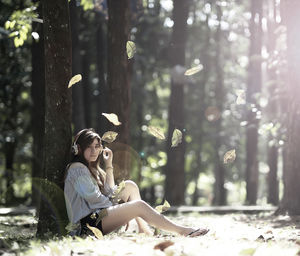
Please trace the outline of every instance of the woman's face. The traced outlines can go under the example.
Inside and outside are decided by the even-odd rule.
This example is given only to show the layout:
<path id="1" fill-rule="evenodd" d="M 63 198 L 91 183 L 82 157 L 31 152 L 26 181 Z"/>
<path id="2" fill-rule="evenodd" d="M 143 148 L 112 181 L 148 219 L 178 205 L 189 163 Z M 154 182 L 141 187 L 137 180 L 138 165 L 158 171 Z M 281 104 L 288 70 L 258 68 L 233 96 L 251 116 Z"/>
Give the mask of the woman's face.
<path id="1" fill-rule="evenodd" d="M 92 162 L 96 161 L 100 153 L 102 152 L 103 148 L 103 147 L 96 137 L 93 142 L 85 149 L 84 153 L 84 157 L 86 161 L 90 164 Z"/>

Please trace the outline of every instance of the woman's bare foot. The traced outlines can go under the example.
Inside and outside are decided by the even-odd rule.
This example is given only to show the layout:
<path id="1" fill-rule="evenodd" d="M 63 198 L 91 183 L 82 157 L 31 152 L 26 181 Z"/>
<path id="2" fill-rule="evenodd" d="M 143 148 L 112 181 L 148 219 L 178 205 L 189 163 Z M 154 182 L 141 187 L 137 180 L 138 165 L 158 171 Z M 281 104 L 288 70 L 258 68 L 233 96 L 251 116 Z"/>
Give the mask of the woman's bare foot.
<path id="1" fill-rule="evenodd" d="M 209 229 L 205 228 L 199 228 L 197 229 L 190 229 L 190 231 L 184 234 L 187 237 L 193 237 L 202 236 L 208 233 L 209 231 Z"/>

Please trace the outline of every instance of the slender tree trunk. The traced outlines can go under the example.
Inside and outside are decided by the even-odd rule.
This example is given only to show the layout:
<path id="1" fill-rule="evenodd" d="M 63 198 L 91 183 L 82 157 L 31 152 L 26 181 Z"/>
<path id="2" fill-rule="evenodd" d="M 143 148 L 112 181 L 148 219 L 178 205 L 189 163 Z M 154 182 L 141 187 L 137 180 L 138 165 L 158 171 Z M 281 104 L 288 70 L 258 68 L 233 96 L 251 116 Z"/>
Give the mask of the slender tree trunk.
<path id="1" fill-rule="evenodd" d="M 32 137 L 33 135 L 32 156 L 32 203 L 35 207 L 39 208 L 40 196 L 39 191 L 35 188 L 36 181 L 40 179 L 43 175 L 43 157 L 44 153 L 43 146 L 44 124 L 45 110 L 45 77 L 44 50 L 43 29 L 43 25 L 39 23 L 33 22 L 33 30 L 39 33 L 39 40 L 37 41 L 33 40 L 31 49 L 32 53 L 32 79 L 31 96 L 33 104 L 31 112 L 32 121 Z M 42 17 L 42 9 L 41 4 L 38 8 L 39 17 Z"/>
<path id="2" fill-rule="evenodd" d="M 130 167 L 130 156 L 126 151 L 126 144 L 129 144 L 129 139 L 130 105 L 131 97 L 129 67 L 129 61 L 126 52 L 126 43 L 129 37 L 130 15 L 130 0 L 108 0 L 108 17 L 109 15 L 108 24 L 108 72 L 107 74 L 108 78 L 109 98 L 108 96 L 109 113 L 113 113 L 117 115 L 122 124 L 117 127 L 113 127 L 112 129 L 118 132 L 118 143 L 109 144 L 115 153 L 113 162 L 115 169 L 115 175 L 116 179 L 120 178 L 124 179 L 129 177 Z M 111 128 L 113 126 L 109 124 Z"/>
<path id="3" fill-rule="evenodd" d="M 284 1 L 286 15 L 285 19 L 287 28 L 287 37 L 288 75 L 288 97 L 289 101 L 288 108 L 288 130 L 287 134 L 288 140 L 287 148 L 286 175 L 285 173 L 286 182 L 284 189 L 284 197 L 282 203 L 282 208 L 290 214 L 300 214 L 300 201 L 299 197 L 300 191 L 300 162 L 299 153 L 300 139 L 299 135 L 300 125 L 300 104 L 299 100 L 300 90 L 300 74 L 298 68 L 300 64 L 300 51 L 299 47 L 300 43 L 300 36 L 299 32 L 300 22 L 299 18 L 300 2 L 296 0 Z"/>
<path id="4" fill-rule="evenodd" d="M 215 121 L 216 133 L 215 149 L 216 155 L 216 161 L 214 169 L 215 173 L 214 195 L 213 204 L 218 205 L 226 205 L 226 193 L 224 185 L 225 179 L 225 169 L 222 160 L 221 150 L 222 142 L 221 132 L 222 130 L 222 117 Z M 216 55 L 215 59 L 216 77 L 216 87 L 215 91 L 216 95 L 216 104 L 219 112 L 222 113 L 223 111 L 223 103 L 225 94 L 224 85 L 224 78 L 222 61 L 221 50 L 222 40 L 221 42 L 222 34 L 221 28 L 222 16 L 222 11 L 220 5 L 216 4 L 217 12 L 217 16 L 219 23 L 216 33 L 215 39 L 216 43 Z"/>
<path id="5" fill-rule="evenodd" d="M 84 39 L 84 41 L 82 44 L 82 50 L 84 53 L 82 57 L 82 94 L 84 102 L 84 109 L 85 113 L 84 114 L 86 127 L 93 127 L 92 113 L 93 99 L 92 90 L 90 80 L 90 75 L 91 55 L 91 50 L 90 52 L 91 46 L 90 42 L 88 39 Z M 89 25 L 87 21 L 83 23 L 86 29 L 90 26 Z"/>
<path id="6" fill-rule="evenodd" d="M 45 236 L 48 232 L 62 234 L 66 233 L 64 227 L 67 222 L 67 218 L 63 193 L 63 183 L 64 171 L 69 158 L 71 142 L 71 91 L 67 86 L 72 74 L 71 69 L 71 38 L 68 0 L 43 0 L 43 7 L 44 33 L 45 61 L 45 120 L 44 151 L 45 151 L 43 168 L 44 178 L 39 187 L 42 191 L 42 195 L 37 232 L 37 236 Z"/>
<path id="7" fill-rule="evenodd" d="M 199 112 L 201 113 L 198 121 L 198 125 L 200 130 L 198 135 L 199 137 L 197 155 L 197 168 L 195 168 L 192 175 L 192 179 L 194 180 L 196 184 L 194 192 L 192 198 L 192 204 L 196 206 L 199 198 L 198 182 L 202 165 L 201 157 L 202 145 L 202 141 L 203 125 L 205 109 L 205 96 L 206 87 L 210 72 L 211 67 L 210 62 L 211 64 L 209 52 L 210 52 L 210 46 L 211 32 L 210 28 L 208 24 L 210 16 L 207 13 L 206 24 L 205 43 L 202 54 L 203 58 L 202 65 L 203 63 L 203 69 L 202 74 L 203 78 L 201 82 L 200 90 L 199 95 Z"/>
<path id="8" fill-rule="evenodd" d="M 267 180 L 268 186 L 268 203 L 275 205 L 278 205 L 279 199 L 279 186 L 277 174 L 278 170 L 278 148 L 276 138 L 274 139 L 270 131 L 267 149 L 268 155 L 268 159 L 269 171 Z M 267 48 L 270 56 L 274 58 L 275 45 L 276 39 L 274 32 L 276 28 L 276 18 L 277 14 L 276 9 L 276 4 L 274 0 L 269 0 L 268 3 L 267 13 L 268 21 L 268 33 Z M 267 109 L 268 115 L 270 122 L 277 119 L 278 109 L 279 102 L 277 97 L 270 97 L 269 104 Z M 269 91 L 270 91 L 270 96 L 274 91 L 278 91 L 277 89 L 278 85 L 278 81 L 276 73 L 276 66 L 271 66 L 267 72 L 269 80 L 272 81 Z"/>
<path id="9" fill-rule="evenodd" d="M 11 205 L 14 201 L 15 198 L 14 193 L 13 184 L 14 180 L 13 175 L 13 165 L 15 154 L 17 143 L 14 139 L 13 141 L 9 142 L 5 142 L 4 146 L 5 162 L 5 172 L 6 184 L 5 203 L 7 205 Z"/>
<path id="10" fill-rule="evenodd" d="M 171 93 L 169 105 L 169 123 L 167 145 L 167 155 L 165 197 L 172 205 L 179 205 L 184 203 L 185 183 L 185 160 L 185 138 L 183 130 L 185 128 L 184 113 L 184 86 L 183 82 L 172 79 L 171 84 Z M 187 21 L 189 9 L 189 5 L 188 1 L 174 0 L 173 3 L 174 6 L 173 11 L 173 19 L 174 23 L 172 35 L 171 48 L 171 63 L 173 69 L 178 65 L 184 67 L 185 63 L 185 50 L 187 34 Z M 177 147 L 171 147 L 172 135 L 175 127 L 183 132 L 182 141 Z"/>
<path id="11" fill-rule="evenodd" d="M 262 0 L 251 0 L 251 6 L 250 45 L 248 83 L 246 98 L 247 104 L 249 107 L 247 115 L 248 124 L 246 132 L 246 202 L 249 204 L 254 205 L 256 204 L 258 188 L 258 161 L 257 157 L 258 151 L 258 128 L 259 122 L 256 116 L 256 112 L 253 112 L 251 104 L 255 104 L 255 108 L 259 109 L 258 104 L 255 98 L 256 93 L 260 92 L 261 88 L 261 46 L 262 44 L 261 39 L 262 29 L 261 31 L 262 9 Z"/>
<path id="12" fill-rule="evenodd" d="M 97 31 L 97 38 L 96 43 L 97 47 L 97 57 L 98 77 L 99 81 L 98 83 L 98 87 L 99 93 L 97 97 L 97 110 L 99 114 L 96 118 L 96 128 L 99 133 L 102 134 L 107 130 L 106 124 L 103 120 L 101 116 L 101 113 L 107 113 L 107 106 L 108 90 L 107 85 L 105 79 L 105 75 L 106 69 L 105 64 L 107 59 L 106 52 L 106 47 L 105 40 L 106 36 L 105 25 L 106 25 L 104 20 L 101 16 L 101 14 L 97 14 L 96 19 L 97 17 L 97 22 L 98 26 Z"/>
<path id="13" fill-rule="evenodd" d="M 72 76 L 79 74 L 82 74 L 82 63 L 80 51 L 81 51 L 79 37 L 80 19 L 80 15 L 79 8 L 76 3 L 76 0 L 71 0 L 70 5 L 70 20 L 71 24 L 72 42 Z M 84 92 L 84 88 L 82 82 L 72 87 L 72 119 L 74 126 L 74 133 L 77 133 L 78 131 L 87 127 L 85 117 L 85 111 L 84 96 L 83 98 Z"/>

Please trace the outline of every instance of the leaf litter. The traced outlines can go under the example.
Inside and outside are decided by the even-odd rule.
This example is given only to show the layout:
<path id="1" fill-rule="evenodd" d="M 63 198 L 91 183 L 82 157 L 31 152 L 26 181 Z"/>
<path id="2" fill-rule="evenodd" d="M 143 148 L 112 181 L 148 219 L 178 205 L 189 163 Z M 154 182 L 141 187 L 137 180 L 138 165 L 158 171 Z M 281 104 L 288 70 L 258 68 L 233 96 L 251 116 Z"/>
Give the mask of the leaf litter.
<path id="1" fill-rule="evenodd" d="M 13 255 L 78 255 L 82 254 L 87 255 L 155 255 L 164 256 L 187 255 L 191 256 L 202 255 L 210 255 L 235 256 L 246 255 L 257 256 L 280 255 L 297 256 L 300 250 L 300 224 L 299 220 L 281 216 L 276 216 L 266 213 L 254 215 L 238 214 L 230 214 L 224 215 L 191 213 L 179 216 L 169 216 L 170 219 L 179 224 L 195 227 L 209 227 L 210 231 L 207 235 L 194 238 L 189 238 L 163 231 L 157 236 L 148 236 L 136 233 L 137 227 L 135 221 L 131 221 L 129 230 L 125 233 L 123 227 L 119 230 L 103 237 L 101 240 L 90 236 L 73 238 L 68 236 L 61 238 L 55 238 L 47 242 L 42 242 L 33 238 L 37 222 L 34 217 L 28 216 L 20 218 L 20 216 L 0 216 L 0 231 L 1 241 L 6 240 L 7 245 L 0 248 L 1 253 L 7 253 Z M 24 237 L 19 234 L 24 234 L 29 231 L 31 236 Z M 24 225 L 26 221 L 28 225 Z M 25 247 L 25 240 L 27 243 Z"/>

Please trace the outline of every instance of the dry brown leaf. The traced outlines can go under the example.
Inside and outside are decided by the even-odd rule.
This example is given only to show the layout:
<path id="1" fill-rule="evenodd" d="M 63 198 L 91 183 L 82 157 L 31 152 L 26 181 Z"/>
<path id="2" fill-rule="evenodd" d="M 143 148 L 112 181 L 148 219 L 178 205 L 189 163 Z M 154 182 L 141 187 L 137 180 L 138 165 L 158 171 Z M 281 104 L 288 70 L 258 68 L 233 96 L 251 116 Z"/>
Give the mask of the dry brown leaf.
<path id="1" fill-rule="evenodd" d="M 81 74 L 76 74 L 78 75 L 73 76 L 70 80 L 68 84 L 68 88 L 72 87 L 75 83 L 77 83 L 82 80 L 82 78 Z"/>
<path id="2" fill-rule="evenodd" d="M 103 234 L 102 233 L 98 228 L 90 226 L 88 223 L 86 224 L 87 226 L 94 234 L 98 239 L 103 239 Z"/>
<path id="3" fill-rule="evenodd" d="M 116 138 L 118 134 L 118 133 L 111 131 L 107 131 L 109 132 L 105 132 L 102 137 L 101 139 L 106 142 L 108 143 L 112 143 Z"/>
<path id="4" fill-rule="evenodd" d="M 165 241 L 164 241 L 154 246 L 154 249 L 158 249 L 162 251 L 163 251 L 170 246 L 174 245 L 174 242 L 173 242 L 169 240 Z"/>
<path id="5" fill-rule="evenodd" d="M 156 206 L 155 209 L 160 213 L 167 211 L 170 207 L 170 205 L 168 201 L 166 200 L 165 200 L 163 205 Z"/>
<path id="6" fill-rule="evenodd" d="M 110 122 L 117 126 L 121 125 L 121 122 L 119 122 L 118 117 L 116 114 L 112 113 L 102 113 L 102 115 L 106 117 Z"/>
<path id="7" fill-rule="evenodd" d="M 233 150 L 231 150 L 225 153 L 224 158 L 224 162 L 225 164 L 234 162 L 234 161 L 236 158 L 236 153 L 234 148 Z"/>
<path id="8" fill-rule="evenodd" d="M 182 142 L 182 132 L 178 129 L 174 129 L 172 137 L 172 143 L 171 147 L 175 147 Z"/>
<path id="9" fill-rule="evenodd" d="M 199 64 L 201 65 L 196 66 L 185 71 L 184 75 L 189 76 L 193 75 L 199 72 L 203 69 L 203 65 Z"/>
<path id="10" fill-rule="evenodd" d="M 149 126 L 147 130 L 149 131 L 149 133 L 158 138 L 162 140 L 165 140 L 165 136 L 162 130 L 159 128 L 153 126 Z"/>

